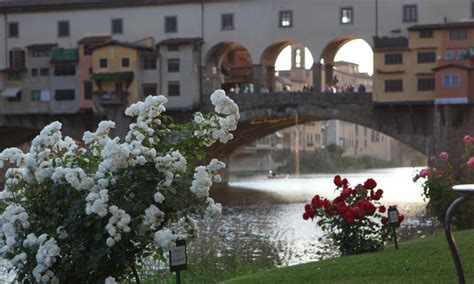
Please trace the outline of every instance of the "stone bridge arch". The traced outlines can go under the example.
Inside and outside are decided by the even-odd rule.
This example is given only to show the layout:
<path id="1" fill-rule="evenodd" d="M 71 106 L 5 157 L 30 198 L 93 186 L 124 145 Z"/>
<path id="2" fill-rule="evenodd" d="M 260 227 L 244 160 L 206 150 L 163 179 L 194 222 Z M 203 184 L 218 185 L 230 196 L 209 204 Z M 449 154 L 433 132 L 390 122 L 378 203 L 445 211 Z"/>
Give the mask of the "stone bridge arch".
<path id="1" fill-rule="evenodd" d="M 73 114 L 62 114 L 58 115 L 42 114 L 14 115 L 8 115 L 0 116 L 0 151 L 9 147 L 15 147 L 31 141 L 45 126 L 55 121 L 58 121 L 62 123 L 62 132 L 63 136 L 69 136 L 76 140 L 82 140 L 83 133 L 88 130 L 95 130 L 99 121 L 104 118 L 95 115 L 91 112 L 83 112 L 85 113 Z"/>
<path id="2" fill-rule="evenodd" d="M 231 96 L 239 106 L 241 114 L 238 128 L 234 133 L 234 139 L 226 144 L 216 144 L 212 150 L 212 154 L 221 158 L 226 159 L 237 150 L 276 131 L 307 122 L 336 119 L 356 124 L 373 129 L 389 136 L 405 144 L 426 155 L 432 153 L 433 111 L 432 106 L 373 106 L 370 93 L 363 94 L 357 93 L 335 94 L 320 93 L 316 94 L 284 92 L 280 93 L 264 94 L 248 96 Z"/>

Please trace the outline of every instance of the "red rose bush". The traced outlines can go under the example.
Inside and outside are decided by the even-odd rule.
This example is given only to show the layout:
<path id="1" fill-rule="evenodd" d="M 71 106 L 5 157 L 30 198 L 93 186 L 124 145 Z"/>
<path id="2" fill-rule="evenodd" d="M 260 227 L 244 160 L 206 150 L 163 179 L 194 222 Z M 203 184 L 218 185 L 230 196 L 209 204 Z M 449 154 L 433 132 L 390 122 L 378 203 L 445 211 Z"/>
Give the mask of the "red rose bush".
<path id="1" fill-rule="evenodd" d="M 305 220 L 317 218 L 317 225 L 324 230 L 326 235 L 339 250 L 342 255 L 349 255 L 373 251 L 377 250 L 382 247 L 389 234 L 389 227 L 387 218 L 384 216 L 386 212 L 386 207 L 381 205 L 380 201 L 383 195 L 383 189 L 376 189 L 377 185 L 376 181 L 370 178 L 366 180 L 364 184 L 359 184 L 351 188 L 348 179 L 343 179 L 338 175 L 334 177 L 334 184 L 339 195 L 331 201 L 318 195 L 314 196 L 310 204 L 306 204 L 303 216 Z M 404 219 L 404 215 L 399 215 L 398 222 L 398 227 Z"/>

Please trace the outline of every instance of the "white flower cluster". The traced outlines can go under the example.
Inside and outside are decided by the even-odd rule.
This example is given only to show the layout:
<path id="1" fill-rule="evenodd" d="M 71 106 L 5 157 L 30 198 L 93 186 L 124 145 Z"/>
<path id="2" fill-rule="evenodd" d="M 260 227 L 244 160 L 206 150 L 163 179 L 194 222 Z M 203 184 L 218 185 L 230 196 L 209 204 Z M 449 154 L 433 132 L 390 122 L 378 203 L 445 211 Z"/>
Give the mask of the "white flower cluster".
<path id="1" fill-rule="evenodd" d="M 211 198 L 207 198 L 208 208 L 207 206 L 206 212 L 206 216 L 209 218 L 213 219 L 221 216 L 222 212 L 222 205 L 219 203 L 215 203 L 215 201 Z"/>
<path id="2" fill-rule="evenodd" d="M 39 135 L 34 138 L 31 144 L 31 152 L 40 151 L 44 149 L 44 148 L 48 148 L 54 145 L 58 144 L 62 137 L 60 130 L 62 126 L 61 122 L 56 121 L 48 125 L 41 131 Z"/>
<path id="3" fill-rule="evenodd" d="M 86 214 L 90 215 L 90 214 L 94 213 L 104 218 L 107 214 L 107 210 L 108 206 L 107 203 L 109 199 L 108 190 L 104 189 L 97 193 L 95 192 L 91 192 L 87 195 L 86 200 Z"/>
<path id="4" fill-rule="evenodd" d="M 199 137 L 210 135 L 208 145 L 212 144 L 218 140 L 222 143 L 226 143 L 234 137 L 230 132 L 236 129 L 240 116 L 238 107 L 233 100 L 226 96 L 224 90 L 216 90 L 211 96 L 211 101 L 215 108 L 216 113 L 224 115 L 226 117 L 212 117 L 208 120 L 199 112 L 194 115 L 194 122 L 198 125 L 206 126 L 199 130 L 196 130 L 194 134 Z"/>
<path id="5" fill-rule="evenodd" d="M 208 173 L 212 176 L 212 180 L 215 182 L 221 182 L 221 178 L 220 173 L 224 170 L 226 166 L 225 163 L 222 162 L 216 159 L 212 159 L 207 168 Z"/>
<path id="6" fill-rule="evenodd" d="M 122 233 L 129 233 L 132 229 L 127 225 L 131 222 L 131 217 L 122 209 L 120 209 L 116 206 L 111 206 L 108 211 L 113 215 L 109 219 L 108 223 L 105 228 L 110 236 L 106 242 L 109 247 L 112 247 L 116 242 L 120 241 L 122 237 Z"/>
<path id="7" fill-rule="evenodd" d="M 0 236 L 1 240 L 4 245 L 0 249 L 0 255 L 2 256 L 7 253 L 12 252 L 17 243 L 17 229 L 26 229 L 29 227 L 28 216 L 24 208 L 19 205 L 9 205 L 5 210 L 0 216 Z"/>
<path id="8" fill-rule="evenodd" d="M 39 247 L 36 256 L 37 266 L 33 269 L 32 273 L 35 279 L 39 283 L 59 283 L 59 279 L 55 275 L 53 271 L 49 270 L 55 262 L 58 255 L 59 257 L 60 250 L 59 246 L 54 238 L 50 238 L 48 241 L 39 244 Z"/>
<path id="9" fill-rule="evenodd" d="M 104 121 L 100 122 L 96 131 L 94 132 L 88 132 L 90 131 L 85 132 L 83 136 L 83 140 L 86 145 L 99 146 L 105 146 L 105 145 L 110 139 L 109 134 L 111 130 L 111 129 L 115 128 L 115 123 L 112 121 Z"/>
<path id="10" fill-rule="evenodd" d="M 195 170 L 194 179 L 191 186 L 191 192 L 192 192 L 199 198 L 204 198 L 208 197 L 210 188 L 212 185 L 212 177 L 208 174 L 207 169 L 205 166 L 198 166 Z"/>
<path id="11" fill-rule="evenodd" d="M 152 204 L 149 208 L 145 209 L 145 214 L 144 218 L 143 223 L 144 226 L 151 229 L 152 230 L 156 230 L 160 225 L 164 219 L 165 215 L 166 214 L 157 207 L 153 205 Z"/>
<path id="12" fill-rule="evenodd" d="M 149 135 L 153 134 L 155 130 L 151 127 L 153 124 L 158 125 L 162 123 L 158 117 L 166 110 L 164 105 L 167 101 L 166 97 L 162 96 L 148 96 L 144 102 L 139 102 L 134 104 L 130 106 L 126 109 L 125 114 L 132 117 L 137 117 L 137 122 L 130 125 L 128 134 L 125 139 L 128 143 L 135 139 L 136 141 L 143 142 L 145 138 L 145 134 Z M 154 142 L 159 142 L 152 139 L 151 144 Z"/>
<path id="13" fill-rule="evenodd" d="M 177 238 L 172 232 L 171 230 L 167 228 L 163 228 L 155 233 L 155 235 L 154 239 L 156 243 L 159 247 L 161 247 L 163 252 L 167 252 L 172 249 L 175 245 L 175 241 Z"/>
<path id="14" fill-rule="evenodd" d="M 116 282 L 115 278 L 111 276 L 110 276 L 106 278 L 104 284 L 116 284 L 119 282 Z"/>
<path id="15" fill-rule="evenodd" d="M 51 177 L 52 180 L 56 183 L 60 183 L 64 179 L 68 183 L 75 189 L 79 191 L 84 190 L 90 190 L 94 185 L 94 179 L 90 177 L 86 174 L 82 168 L 70 168 L 56 167 Z"/>

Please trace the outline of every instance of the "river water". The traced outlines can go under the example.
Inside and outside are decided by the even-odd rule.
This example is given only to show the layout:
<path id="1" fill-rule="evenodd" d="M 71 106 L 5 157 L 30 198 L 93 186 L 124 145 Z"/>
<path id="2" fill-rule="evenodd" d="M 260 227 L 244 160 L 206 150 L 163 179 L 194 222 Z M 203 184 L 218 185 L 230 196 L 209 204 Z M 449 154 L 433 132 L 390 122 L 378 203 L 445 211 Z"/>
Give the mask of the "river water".
<path id="1" fill-rule="evenodd" d="M 319 194 L 329 198 L 335 196 L 333 180 L 335 173 L 313 174 L 295 176 L 291 176 L 286 179 L 269 179 L 264 174 L 248 176 L 232 176 L 228 186 L 221 186 L 213 189 L 210 195 L 223 204 L 222 227 L 228 228 L 237 222 L 249 222 L 255 225 L 250 227 L 253 233 L 274 242 L 284 242 L 289 252 L 281 252 L 286 254 L 287 264 L 292 265 L 317 260 L 320 243 L 317 239 L 323 234 L 311 220 L 306 221 L 302 219 L 304 204 L 309 202 L 314 195 Z M 400 212 L 406 215 L 407 219 L 403 226 L 408 227 L 420 225 L 420 216 L 423 215 L 425 204 L 421 196 L 421 184 L 412 182 L 412 178 L 419 168 L 386 168 L 344 173 L 340 176 L 347 178 L 351 185 L 362 183 L 368 178 L 374 178 L 378 184 L 377 188 L 381 188 L 385 191 L 381 202 L 386 205 L 397 204 Z M 415 232 L 422 236 L 423 232 L 416 229 Z"/>

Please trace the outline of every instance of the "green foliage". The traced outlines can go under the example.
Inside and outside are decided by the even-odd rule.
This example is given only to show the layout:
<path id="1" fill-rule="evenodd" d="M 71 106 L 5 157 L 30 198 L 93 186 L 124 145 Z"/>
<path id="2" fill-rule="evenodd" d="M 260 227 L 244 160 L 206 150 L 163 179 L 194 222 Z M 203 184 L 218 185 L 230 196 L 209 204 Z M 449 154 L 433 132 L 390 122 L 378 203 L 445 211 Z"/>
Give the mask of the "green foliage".
<path id="1" fill-rule="evenodd" d="M 229 284 L 278 283 L 401 283 L 455 283 L 457 279 L 456 271 L 452 259 L 443 231 L 426 238 L 401 243 L 398 251 L 393 246 L 386 247 L 383 251 L 325 260 L 316 262 L 281 268 L 274 269 L 241 277 L 224 282 Z M 454 234 L 463 264 L 466 277 L 466 283 L 472 283 L 474 279 L 474 239 L 474 230 L 458 232 Z"/>

